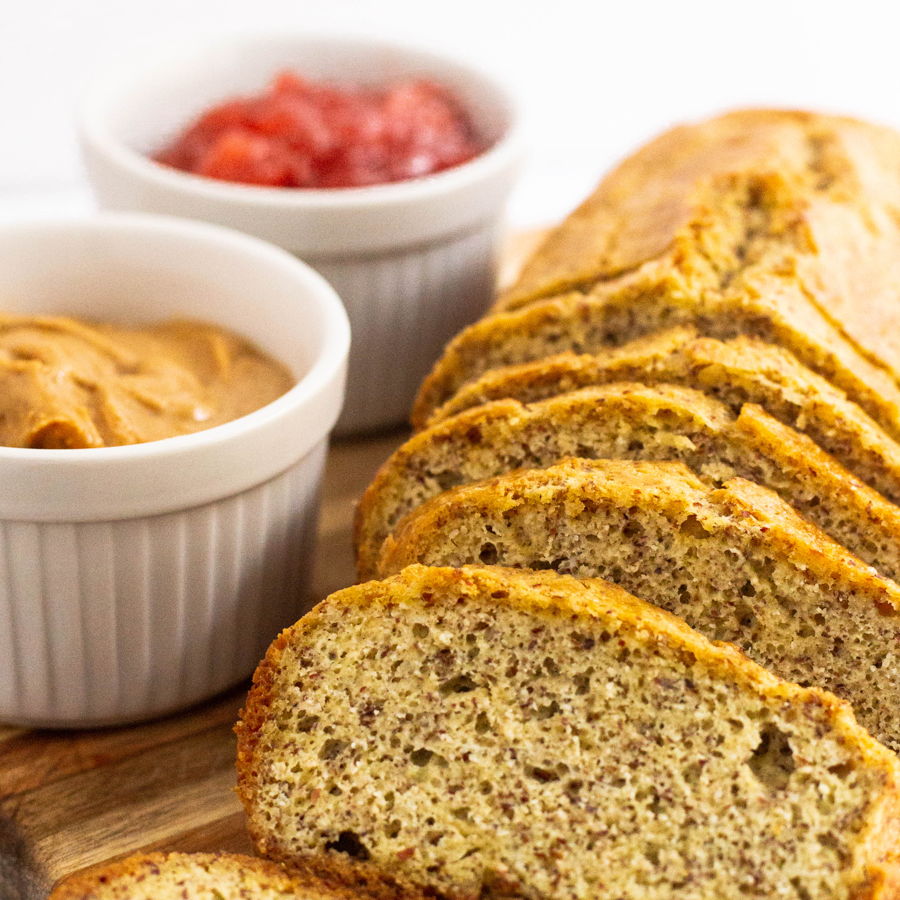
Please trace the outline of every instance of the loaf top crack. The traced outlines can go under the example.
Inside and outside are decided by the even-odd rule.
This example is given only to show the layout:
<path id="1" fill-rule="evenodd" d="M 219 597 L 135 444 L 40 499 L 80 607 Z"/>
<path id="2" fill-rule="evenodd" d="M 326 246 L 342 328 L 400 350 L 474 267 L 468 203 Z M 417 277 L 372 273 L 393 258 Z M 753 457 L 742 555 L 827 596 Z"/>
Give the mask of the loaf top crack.
<path id="1" fill-rule="evenodd" d="M 428 883 L 438 898 L 534 897 L 726 900 L 746 896 L 805 896 L 811 899 L 897 896 L 897 760 L 856 726 L 849 708 L 825 692 L 785 683 L 752 663 L 731 646 L 711 644 L 679 620 L 609 584 L 544 573 L 485 568 L 437 569 L 414 566 L 393 578 L 352 587 L 334 594 L 276 640 L 259 669 L 239 727 L 239 790 L 258 849 L 280 860 L 313 860 L 332 873 L 381 872 L 402 898 L 409 888 Z"/>
<path id="2" fill-rule="evenodd" d="M 843 243 L 813 248 L 824 257 L 819 262 L 842 272 L 839 286 L 853 293 L 833 297 L 852 322 L 858 324 L 867 338 L 891 341 L 888 352 L 895 360 L 898 348 L 894 335 L 883 335 L 853 301 L 876 307 L 881 299 L 897 300 L 897 263 L 889 256 L 895 244 L 900 206 L 900 136 L 894 130 L 847 118 L 800 111 L 753 109 L 732 112 L 701 123 L 678 126 L 645 145 L 613 170 L 596 189 L 533 253 L 515 282 L 500 298 L 496 307 L 508 310 L 570 289 L 584 289 L 619 277 L 676 250 L 674 245 L 696 220 L 699 197 L 710 183 L 737 173 L 777 173 L 790 184 L 784 199 L 815 233 L 840 241 L 840 235 L 827 233 L 841 221 L 832 207 L 855 208 L 858 227 L 845 235 Z M 762 210 L 751 205 L 742 219 L 734 221 L 734 252 L 727 252 L 728 243 L 711 245 L 711 262 L 723 280 L 730 280 L 764 253 L 763 243 L 780 240 L 780 235 L 760 226 Z M 872 240 L 883 255 L 877 260 L 853 257 L 857 240 Z M 866 279 L 856 280 L 857 264 L 865 269 Z M 869 296 L 872 288 L 880 288 L 878 297 Z"/>

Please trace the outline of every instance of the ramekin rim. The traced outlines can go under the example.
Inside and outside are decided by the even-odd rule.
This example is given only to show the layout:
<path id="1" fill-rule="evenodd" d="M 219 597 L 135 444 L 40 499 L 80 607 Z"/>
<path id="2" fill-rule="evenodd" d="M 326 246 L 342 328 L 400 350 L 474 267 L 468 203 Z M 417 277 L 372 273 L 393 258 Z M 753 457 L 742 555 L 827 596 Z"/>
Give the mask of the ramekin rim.
<path id="1" fill-rule="evenodd" d="M 76 114 L 76 126 L 81 141 L 88 141 L 131 175 L 187 197 L 273 209 L 340 210 L 393 206 L 426 201 L 445 196 L 492 177 L 519 157 L 524 147 L 521 109 L 515 93 L 503 79 L 467 61 L 428 49 L 401 42 L 333 34 L 325 32 L 312 33 L 304 32 L 281 33 L 258 31 L 241 36 L 221 37 L 206 44 L 205 50 L 228 43 L 268 40 L 296 40 L 303 43 L 330 43 L 372 48 L 429 58 L 465 70 L 500 96 L 509 113 L 509 121 L 502 135 L 482 152 L 467 162 L 429 175 L 397 182 L 362 187 L 319 189 L 258 186 L 205 177 L 166 166 L 127 146 L 108 127 L 101 110 L 115 89 L 108 86 L 117 79 L 98 76 L 85 92 Z M 150 57 L 143 57 L 134 65 L 125 68 L 138 73 Z"/>

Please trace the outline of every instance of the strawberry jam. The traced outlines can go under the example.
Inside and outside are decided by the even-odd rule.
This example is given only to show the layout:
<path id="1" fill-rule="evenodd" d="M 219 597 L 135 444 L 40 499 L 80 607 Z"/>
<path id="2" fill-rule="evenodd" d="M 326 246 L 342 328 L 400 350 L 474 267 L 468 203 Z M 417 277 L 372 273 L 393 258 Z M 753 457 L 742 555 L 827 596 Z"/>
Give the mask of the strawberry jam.
<path id="1" fill-rule="evenodd" d="M 434 82 L 420 79 L 401 81 L 379 89 L 334 85 L 307 80 L 291 72 L 281 72 L 261 94 L 227 100 L 204 113 L 154 159 L 169 166 L 211 178 L 257 185 L 304 188 L 333 188 L 356 187 L 401 181 L 435 173 L 468 161 L 485 149 L 467 115 L 447 90 Z"/>

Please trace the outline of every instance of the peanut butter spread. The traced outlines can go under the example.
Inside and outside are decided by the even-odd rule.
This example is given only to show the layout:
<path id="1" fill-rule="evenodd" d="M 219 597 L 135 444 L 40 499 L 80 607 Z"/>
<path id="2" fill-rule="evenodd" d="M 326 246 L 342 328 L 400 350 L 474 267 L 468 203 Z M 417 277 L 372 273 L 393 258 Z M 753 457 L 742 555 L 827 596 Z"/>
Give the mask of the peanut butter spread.
<path id="1" fill-rule="evenodd" d="M 144 442 L 200 431 L 235 419 L 259 408 L 286 392 L 295 381 L 287 367 L 260 352 L 248 341 L 216 326 L 196 321 L 172 321 L 136 328 L 86 322 L 64 317 L 37 317 L 0 314 L 0 445 L 31 448 L 91 448 Z"/>

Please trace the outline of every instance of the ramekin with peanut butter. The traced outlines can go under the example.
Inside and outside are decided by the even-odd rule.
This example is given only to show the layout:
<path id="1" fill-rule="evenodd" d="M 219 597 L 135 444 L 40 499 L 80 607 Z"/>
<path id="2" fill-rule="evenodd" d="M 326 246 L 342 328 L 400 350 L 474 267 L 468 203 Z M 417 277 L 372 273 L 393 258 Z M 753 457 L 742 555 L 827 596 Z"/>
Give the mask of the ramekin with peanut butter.
<path id="1" fill-rule="evenodd" d="M 273 637 L 308 608 L 319 493 L 329 436 L 341 406 L 349 345 L 348 321 L 340 300 L 325 280 L 288 253 L 240 233 L 196 222 L 153 216 L 103 215 L 85 219 L 0 225 L 0 610 L 0 721 L 36 727 L 87 727 L 131 722 L 173 712 L 221 692 L 250 675 Z"/>
<path id="2" fill-rule="evenodd" d="M 139 443 L 187 434 L 231 421 L 266 405 L 289 390 L 295 381 L 287 367 L 256 348 L 251 342 L 223 328 L 200 321 L 178 320 L 134 328 L 58 316 L 33 316 L 0 314 L 0 446 L 53 449 L 106 447 Z"/>

